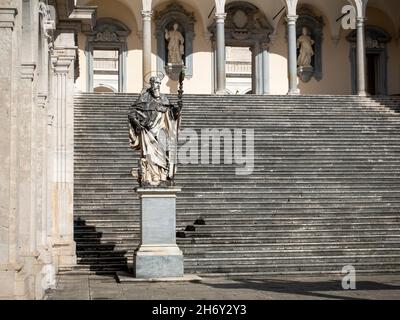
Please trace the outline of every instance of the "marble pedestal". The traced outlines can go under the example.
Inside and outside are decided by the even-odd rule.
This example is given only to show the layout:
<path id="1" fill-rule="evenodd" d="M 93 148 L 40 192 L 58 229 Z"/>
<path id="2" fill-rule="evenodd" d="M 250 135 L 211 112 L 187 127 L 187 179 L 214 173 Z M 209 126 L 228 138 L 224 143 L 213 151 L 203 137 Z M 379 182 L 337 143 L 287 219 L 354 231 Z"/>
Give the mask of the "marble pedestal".
<path id="1" fill-rule="evenodd" d="M 135 252 L 134 263 L 135 277 L 139 279 L 166 278 L 178 278 L 183 277 L 184 273 L 183 260 L 183 253 L 176 244 L 176 195 L 182 190 L 179 188 L 138 188 L 136 191 L 140 197 L 141 209 L 141 243 Z"/>

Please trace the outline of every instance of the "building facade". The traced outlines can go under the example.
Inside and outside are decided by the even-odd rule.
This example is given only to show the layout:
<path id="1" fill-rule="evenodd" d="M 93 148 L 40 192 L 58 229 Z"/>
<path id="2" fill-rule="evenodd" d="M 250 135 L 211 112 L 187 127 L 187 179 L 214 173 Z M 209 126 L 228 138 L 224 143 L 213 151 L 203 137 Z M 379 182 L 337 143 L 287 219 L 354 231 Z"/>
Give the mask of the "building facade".
<path id="1" fill-rule="evenodd" d="M 195 1 L 129 0 L 76 1 L 72 0 L 0 0 L 0 89 L 1 95 L 0 116 L 0 281 L 0 298 L 41 299 L 46 289 L 55 286 L 55 275 L 60 267 L 77 263 L 73 236 L 74 140 L 73 119 L 74 115 L 73 98 L 75 92 L 140 92 L 146 84 L 148 75 L 160 72 L 166 75 L 162 89 L 164 93 L 176 93 L 178 86 L 176 75 L 177 62 L 170 53 L 177 48 L 165 35 L 169 32 L 178 43 L 179 54 L 186 71 L 186 92 L 206 94 L 325 94 L 394 95 L 400 93 L 400 4 L 395 0 L 267 0 L 236 1 L 214 0 Z"/>

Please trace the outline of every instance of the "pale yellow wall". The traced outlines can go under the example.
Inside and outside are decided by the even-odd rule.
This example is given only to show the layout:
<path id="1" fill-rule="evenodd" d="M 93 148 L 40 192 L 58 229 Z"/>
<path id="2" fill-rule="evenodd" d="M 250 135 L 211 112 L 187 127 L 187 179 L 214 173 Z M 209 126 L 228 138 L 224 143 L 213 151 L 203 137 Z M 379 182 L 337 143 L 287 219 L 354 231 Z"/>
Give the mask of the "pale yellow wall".
<path id="1" fill-rule="evenodd" d="M 332 39 L 331 30 L 325 26 L 323 30 L 322 61 L 322 70 L 323 76 L 319 82 L 313 77 L 307 84 L 299 80 L 299 88 L 302 94 L 330 94 L 334 95 L 339 94 L 351 94 L 351 74 L 350 51 L 350 44 L 343 33 L 339 41 L 335 41 Z"/>
<path id="2" fill-rule="evenodd" d="M 288 71 L 287 60 L 287 51 L 286 28 L 284 24 L 280 23 L 278 26 L 277 35 L 276 39 L 272 43 L 270 49 L 270 94 L 286 94 L 288 91 L 288 84 L 287 75 Z"/>
<path id="3" fill-rule="evenodd" d="M 400 59 L 399 50 L 400 52 L 399 42 L 397 39 L 396 28 L 389 16 L 380 10 L 375 8 L 369 7 L 367 10 L 367 18 L 366 24 L 369 25 L 377 26 L 383 29 L 391 35 L 392 39 L 387 45 L 388 55 L 388 67 L 387 71 L 388 75 L 388 94 L 400 94 Z"/>
<path id="4" fill-rule="evenodd" d="M 298 82 L 302 94 L 351 94 L 350 45 L 346 38 L 350 31 L 340 31 L 338 40 L 331 40 L 338 37 L 338 24 L 332 20 L 336 16 L 344 2 L 339 0 L 336 6 L 315 0 L 306 0 L 299 3 L 308 3 L 314 5 L 319 14 L 323 16 L 325 25 L 323 39 L 323 80 L 317 81 L 313 78 L 309 83 Z M 85 4 L 98 6 L 98 17 L 111 17 L 125 23 L 132 31 L 128 39 L 127 80 L 127 92 L 140 92 L 142 88 L 142 41 L 139 36 L 141 25 L 138 1 L 129 2 L 128 0 L 95 0 L 93 1 L 81 1 Z M 193 77 L 185 82 L 185 93 L 213 93 L 213 56 L 211 42 L 206 33 L 207 27 L 213 21 L 207 17 L 211 0 L 195 2 L 188 0 L 180 1 L 187 11 L 194 12 L 197 22 L 195 26 L 195 37 L 193 45 Z M 375 8 L 368 8 L 367 13 L 368 17 L 367 24 L 380 26 L 391 34 L 393 38 L 388 45 L 388 85 L 390 94 L 400 93 L 400 48 L 396 33 L 398 22 L 393 23 L 387 14 Z M 270 84 L 271 94 L 286 94 L 288 90 L 287 69 L 287 49 L 286 24 L 282 18 L 277 25 L 276 38 L 272 43 L 270 49 Z M 86 92 L 87 75 L 86 70 L 86 59 L 84 51 L 86 44 L 86 36 L 79 34 L 79 42 L 80 75 L 76 84 L 76 88 Z M 264 2 L 260 0 L 252 0 L 251 2 L 263 10 L 269 20 L 280 7 L 279 1 L 271 2 Z M 153 21 L 152 62 L 152 69 L 156 70 L 157 61 L 156 60 L 157 46 L 155 34 L 155 24 Z M 166 78 L 163 83 L 162 90 L 167 93 L 176 92 L 177 83 Z M 153 11 L 161 11 L 170 1 L 156 0 Z M 273 26 L 278 21 L 270 21 Z"/>

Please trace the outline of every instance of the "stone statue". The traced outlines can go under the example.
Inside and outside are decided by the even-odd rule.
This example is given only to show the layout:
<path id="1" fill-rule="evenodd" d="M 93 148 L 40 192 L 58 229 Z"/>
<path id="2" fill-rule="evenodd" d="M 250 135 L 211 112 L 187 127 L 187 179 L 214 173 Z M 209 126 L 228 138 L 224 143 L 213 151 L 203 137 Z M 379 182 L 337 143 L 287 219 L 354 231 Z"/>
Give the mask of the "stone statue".
<path id="1" fill-rule="evenodd" d="M 141 94 L 128 116 L 129 122 L 129 129 L 130 145 L 132 149 L 141 151 L 141 157 L 139 161 L 139 168 L 136 175 L 133 169 L 132 174 L 138 178 L 139 184 L 143 187 L 167 187 L 171 185 L 176 172 L 177 144 L 178 132 L 180 123 L 182 104 L 182 100 L 178 100 L 178 106 L 171 105 L 169 99 L 164 95 L 160 93 L 161 80 L 157 77 L 150 77 L 150 88 Z"/>
<path id="2" fill-rule="evenodd" d="M 302 30 L 302 35 L 298 38 L 297 43 L 297 47 L 300 48 L 300 52 L 298 58 L 298 66 L 301 67 L 312 67 L 311 65 L 311 61 L 312 57 L 314 54 L 313 46 L 315 42 L 308 34 L 308 29 L 304 26 Z"/>
<path id="3" fill-rule="evenodd" d="M 184 54 L 184 43 L 185 41 L 183 36 L 179 30 L 178 31 L 179 26 L 176 22 L 173 26 L 173 30 L 170 31 L 166 30 L 165 37 L 168 42 L 168 64 L 175 65 L 184 65 L 182 57 Z"/>

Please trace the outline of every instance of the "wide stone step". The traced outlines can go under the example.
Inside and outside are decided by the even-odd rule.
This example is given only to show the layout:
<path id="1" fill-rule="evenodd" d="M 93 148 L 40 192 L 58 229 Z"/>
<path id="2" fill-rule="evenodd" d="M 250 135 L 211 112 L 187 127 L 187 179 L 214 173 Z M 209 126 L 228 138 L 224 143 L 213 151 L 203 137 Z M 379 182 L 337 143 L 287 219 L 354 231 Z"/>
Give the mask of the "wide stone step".
<path id="1" fill-rule="evenodd" d="M 244 244 L 237 244 L 233 246 L 230 244 L 217 244 L 213 243 L 207 244 L 190 244 L 180 243 L 179 246 L 182 251 L 187 255 L 194 254 L 199 254 L 199 256 L 203 254 L 239 254 L 252 254 L 252 252 L 273 252 L 278 254 L 280 253 L 284 255 L 288 252 L 294 251 L 297 252 L 305 252 L 310 253 L 328 250 L 341 251 L 350 251 L 381 250 L 392 250 L 397 251 L 400 247 L 398 241 L 359 241 L 355 242 L 347 241 L 346 243 L 334 242 L 313 242 L 296 244 L 298 243 L 286 243 L 282 241 L 278 243 Z M 124 248 L 129 251 L 133 248 Z"/>
<path id="2" fill-rule="evenodd" d="M 289 256 L 298 258 L 303 257 L 337 257 L 341 256 L 346 257 L 355 257 L 374 256 L 378 257 L 383 255 L 388 256 L 399 256 L 400 252 L 400 248 L 339 248 L 325 248 L 321 247 L 318 249 L 301 249 L 297 250 L 293 249 L 279 250 L 264 250 L 234 251 L 211 251 L 211 250 L 202 252 L 196 251 L 188 251 L 184 250 L 185 257 L 188 259 L 212 259 L 216 260 L 223 259 L 240 259 L 242 262 L 246 258 L 256 258 L 254 259 L 263 258 L 286 258 Z"/>
<path id="3" fill-rule="evenodd" d="M 399 211 L 400 175 L 400 125 L 400 99 L 393 97 L 362 98 L 351 96 L 235 96 L 185 95 L 182 127 L 199 131 L 204 128 L 251 128 L 255 130 L 255 165 L 251 176 L 235 176 L 236 165 L 188 165 L 179 167 L 176 183 L 184 188 L 177 203 L 177 228 L 179 244 L 186 254 L 185 267 L 186 272 L 226 275 L 299 274 L 340 273 L 345 259 L 353 258 L 359 272 L 386 271 L 395 272 L 399 270 L 398 251 L 400 236 Z M 137 100 L 138 94 L 80 94 L 75 97 L 75 183 L 74 210 L 76 218 L 75 233 L 80 266 L 64 272 L 113 272 L 133 262 L 133 251 L 139 243 L 139 201 L 133 189 L 138 185 L 129 173 L 136 164 L 138 155 L 129 148 L 127 136 L 127 116 L 131 104 Z M 176 95 L 169 95 L 172 103 L 176 103 Z"/>
<path id="4" fill-rule="evenodd" d="M 204 244 L 208 245 L 213 243 L 218 244 L 236 245 L 237 244 L 263 244 L 292 243 L 294 244 L 313 243 L 319 242 L 324 243 L 330 242 L 331 243 L 344 243 L 358 241 L 400 241 L 400 235 L 396 234 L 388 234 L 384 235 L 380 234 L 359 234 L 355 235 L 351 234 L 343 235 L 331 234 L 333 235 L 321 235 L 314 233 L 310 236 L 305 234 L 288 236 L 283 234 L 272 236 L 242 236 L 235 234 L 234 236 L 216 237 L 206 237 L 208 238 L 197 237 L 177 238 L 178 244 L 192 244 L 190 245 Z"/>
<path id="5" fill-rule="evenodd" d="M 296 264 L 279 264 L 267 266 L 265 265 L 253 265 L 215 266 L 189 266 L 185 265 L 185 272 L 202 274 L 204 276 L 211 274 L 227 275 L 234 276 L 245 276 L 248 274 L 252 274 L 255 276 L 277 274 L 342 274 L 342 270 L 345 265 L 343 262 L 322 263 Z M 388 262 L 375 262 L 367 263 L 361 262 L 359 263 L 352 263 L 352 266 L 356 268 L 357 273 L 384 273 L 391 272 L 400 273 L 400 266 L 398 263 Z"/>
<path id="6" fill-rule="evenodd" d="M 381 263 L 391 263 L 400 269 L 400 255 L 393 254 L 385 255 L 380 255 L 374 254 L 372 255 L 342 255 L 334 256 L 336 255 L 320 256 L 315 255 L 309 256 L 283 256 L 263 257 L 223 258 L 211 257 L 213 258 L 198 258 L 194 259 L 188 258 L 184 259 L 186 267 L 195 266 L 210 268 L 222 266 L 225 268 L 236 266 L 243 268 L 251 266 L 263 266 L 267 268 L 271 266 L 281 265 L 285 267 L 290 264 L 296 264 L 300 265 L 305 264 L 328 263 L 341 263 L 344 265 L 353 265 L 359 263 L 367 264 L 378 261 Z"/>

